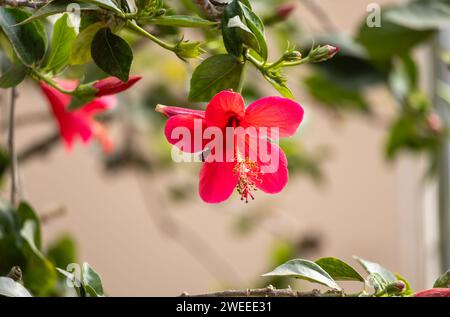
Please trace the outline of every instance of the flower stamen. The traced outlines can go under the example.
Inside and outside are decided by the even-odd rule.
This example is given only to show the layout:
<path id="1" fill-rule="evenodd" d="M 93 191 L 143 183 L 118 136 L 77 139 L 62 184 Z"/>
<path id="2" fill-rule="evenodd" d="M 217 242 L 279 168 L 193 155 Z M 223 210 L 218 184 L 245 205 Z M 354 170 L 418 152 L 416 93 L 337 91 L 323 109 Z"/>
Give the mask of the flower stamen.
<path id="1" fill-rule="evenodd" d="M 256 184 L 261 182 L 261 179 L 259 178 L 260 172 L 260 168 L 258 163 L 247 158 L 239 161 L 235 166 L 233 170 L 233 173 L 238 175 L 238 180 L 236 188 L 240 196 L 242 201 L 248 202 L 250 197 L 253 201 L 255 198 L 252 192 L 257 191 Z"/>

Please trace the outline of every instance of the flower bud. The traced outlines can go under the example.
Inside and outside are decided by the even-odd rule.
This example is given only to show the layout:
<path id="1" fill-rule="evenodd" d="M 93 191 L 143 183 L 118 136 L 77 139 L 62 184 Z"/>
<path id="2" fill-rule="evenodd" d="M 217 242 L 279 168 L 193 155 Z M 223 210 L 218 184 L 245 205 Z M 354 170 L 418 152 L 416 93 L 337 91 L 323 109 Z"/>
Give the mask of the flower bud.
<path id="1" fill-rule="evenodd" d="M 292 13 L 295 9 L 296 8 L 295 4 L 290 3 L 286 3 L 288 4 L 285 4 L 278 6 L 276 10 L 276 14 L 279 20 L 283 21 L 287 19 Z"/>
<path id="2" fill-rule="evenodd" d="M 329 45 L 325 45 L 323 46 L 319 46 L 313 49 L 309 54 L 311 62 L 316 62 L 314 63 L 322 62 L 326 61 L 332 58 L 338 53 L 340 49 L 336 47 Z"/>
<path id="3" fill-rule="evenodd" d="M 436 113 L 431 113 L 427 118 L 427 123 L 432 132 L 437 134 L 441 132 L 442 132 L 443 128 L 444 128 L 443 123 L 441 119 Z"/>
<path id="4" fill-rule="evenodd" d="M 302 59 L 302 55 L 301 52 L 297 51 L 293 50 L 295 51 L 289 51 L 284 53 L 283 57 L 284 61 L 290 62 L 294 62 Z"/>
<path id="5" fill-rule="evenodd" d="M 450 289 L 448 288 L 432 288 L 434 289 L 430 289 L 419 292 L 414 295 L 416 297 L 450 297 Z"/>
<path id="6" fill-rule="evenodd" d="M 109 95 L 113 95 L 121 92 L 128 89 L 132 86 L 142 78 L 141 76 L 130 76 L 128 81 L 124 82 L 119 79 L 115 77 L 108 77 L 104 79 L 99 80 L 92 85 L 97 91 L 95 94 L 96 97 L 99 97 Z"/>

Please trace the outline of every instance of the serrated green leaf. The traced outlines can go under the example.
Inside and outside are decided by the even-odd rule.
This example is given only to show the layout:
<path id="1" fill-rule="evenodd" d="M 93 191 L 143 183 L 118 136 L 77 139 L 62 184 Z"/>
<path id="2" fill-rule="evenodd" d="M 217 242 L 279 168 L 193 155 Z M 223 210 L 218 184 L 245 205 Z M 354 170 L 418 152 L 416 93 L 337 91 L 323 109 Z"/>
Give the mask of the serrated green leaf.
<path id="1" fill-rule="evenodd" d="M 112 33 L 109 27 L 105 27 L 100 29 L 94 36 L 91 46 L 91 55 L 97 66 L 105 72 L 120 79 L 125 82 L 128 81 L 130 69 L 133 58 L 133 54 L 131 49 L 127 42 L 120 37 Z"/>
<path id="2" fill-rule="evenodd" d="M 223 90 L 232 89 L 237 90 L 243 69 L 243 64 L 233 56 L 224 54 L 223 54 L 210 57 L 201 63 L 195 70 L 191 78 L 189 98 L 190 101 L 209 101 L 214 95 Z"/>
<path id="3" fill-rule="evenodd" d="M 315 263 L 311 261 L 302 259 L 295 259 L 287 262 L 281 265 L 276 268 L 272 272 L 264 274 L 265 277 L 270 276 L 287 276 L 305 280 L 321 284 L 337 290 L 341 290 L 341 288 L 328 273 Z"/>
<path id="4" fill-rule="evenodd" d="M 48 58 L 46 63 L 45 70 L 56 74 L 60 72 L 67 66 L 72 49 L 72 45 L 76 37 L 76 33 L 74 28 L 71 24 L 70 19 L 67 13 L 64 13 L 56 22 L 53 29 L 53 33 L 50 48 L 50 54 Z"/>
<path id="5" fill-rule="evenodd" d="M 317 264 L 329 274 L 334 280 L 345 281 L 359 281 L 364 282 L 364 278 L 352 267 L 348 264 L 341 260 L 334 257 L 326 257 L 320 259 L 314 262 Z"/>
<path id="6" fill-rule="evenodd" d="M 29 66 L 38 65 L 45 55 L 47 47 L 47 37 L 43 26 L 38 20 L 24 25 L 16 25 L 31 16 L 29 12 L 15 8 L 8 8 L 0 7 L 0 26 L 6 36 L 11 44 L 15 52 L 24 65 Z"/>

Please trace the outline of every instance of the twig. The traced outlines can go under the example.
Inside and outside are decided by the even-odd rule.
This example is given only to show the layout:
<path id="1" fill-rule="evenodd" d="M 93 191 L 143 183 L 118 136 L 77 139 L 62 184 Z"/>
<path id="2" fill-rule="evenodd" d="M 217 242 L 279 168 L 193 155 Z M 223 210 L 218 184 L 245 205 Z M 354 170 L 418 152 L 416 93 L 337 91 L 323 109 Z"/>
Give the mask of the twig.
<path id="1" fill-rule="evenodd" d="M 180 295 L 182 297 L 341 297 L 344 295 L 340 292 L 332 292 L 322 293 L 318 290 L 314 290 L 310 292 L 303 292 L 292 290 L 290 287 L 285 289 L 276 289 L 271 285 L 265 288 L 256 289 L 238 290 L 229 290 L 223 291 L 204 294 L 194 295 L 190 295 L 186 292 Z"/>
<path id="2" fill-rule="evenodd" d="M 48 3 L 48 1 L 44 0 L 32 1 L 34 0 L 0 0 L 0 6 L 4 6 L 6 5 L 14 7 L 26 7 L 34 9 L 40 8 Z"/>
<path id="3" fill-rule="evenodd" d="M 8 141 L 8 148 L 10 157 L 11 167 L 11 187 L 10 200 L 12 205 L 16 207 L 17 201 L 17 194 L 19 185 L 18 184 L 18 169 L 17 156 L 15 146 L 15 110 L 17 94 L 15 86 L 11 90 L 10 102 L 9 113 L 9 118 Z"/>
<path id="4" fill-rule="evenodd" d="M 42 139 L 31 145 L 27 148 L 22 151 L 18 154 L 18 160 L 22 163 L 32 158 L 37 155 L 41 155 L 45 154 L 52 148 L 59 143 L 60 138 L 58 130 L 50 134 Z"/>
<path id="5" fill-rule="evenodd" d="M 338 27 L 333 21 L 324 9 L 318 4 L 316 0 L 300 0 L 305 7 L 314 15 L 317 20 L 323 27 L 327 32 L 332 33 L 339 33 L 339 29 Z"/>

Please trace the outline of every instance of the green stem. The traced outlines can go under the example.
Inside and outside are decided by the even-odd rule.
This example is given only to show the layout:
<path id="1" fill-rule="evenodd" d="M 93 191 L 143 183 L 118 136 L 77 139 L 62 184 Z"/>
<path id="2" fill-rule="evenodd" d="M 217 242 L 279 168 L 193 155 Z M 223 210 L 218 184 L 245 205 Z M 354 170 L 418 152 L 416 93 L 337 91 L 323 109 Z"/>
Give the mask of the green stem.
<path id="1" fill-rule="evenodd" d="M 247 52 L 246 56 L 245 54 L 245 59 L 249 61 L 257 68 L 262 71 L 264 71 L 264 63 L 256 58 L 252 56 L 252 55 Z"/>
<path id="2" fill-rule="evenodd" d="M 135 23 L 131 21 L 127 21 L 127 26 L 129 29 L 134 31 L 149 39 L 160 46 L 166 49 L 174 52 L 176 49 L 176 45 L 165 42 L 157 37 L 148 32 L 139 26 Z"/>
<path id="3" fill-rule="evenodd" d="M 281 65 L 284 67 L 289 67 L 301 65 L 305 64 L 311 61 L 309 56 L 305 56 L 307 57 L 301 59 L 297 61 L 291 62 L 285 62 Z"/>
<path id="4" fill-rule="evenodd" d="M 56 89 L 62 93 L 71 95 L 74 92 L 65 89 L 61 87 L 54 81 L 50 78 L 36 70 L 32 70 L 32 75 L 38 79 L 38 80 L 43 81 L 49 85 L 50 86 Z"/>

